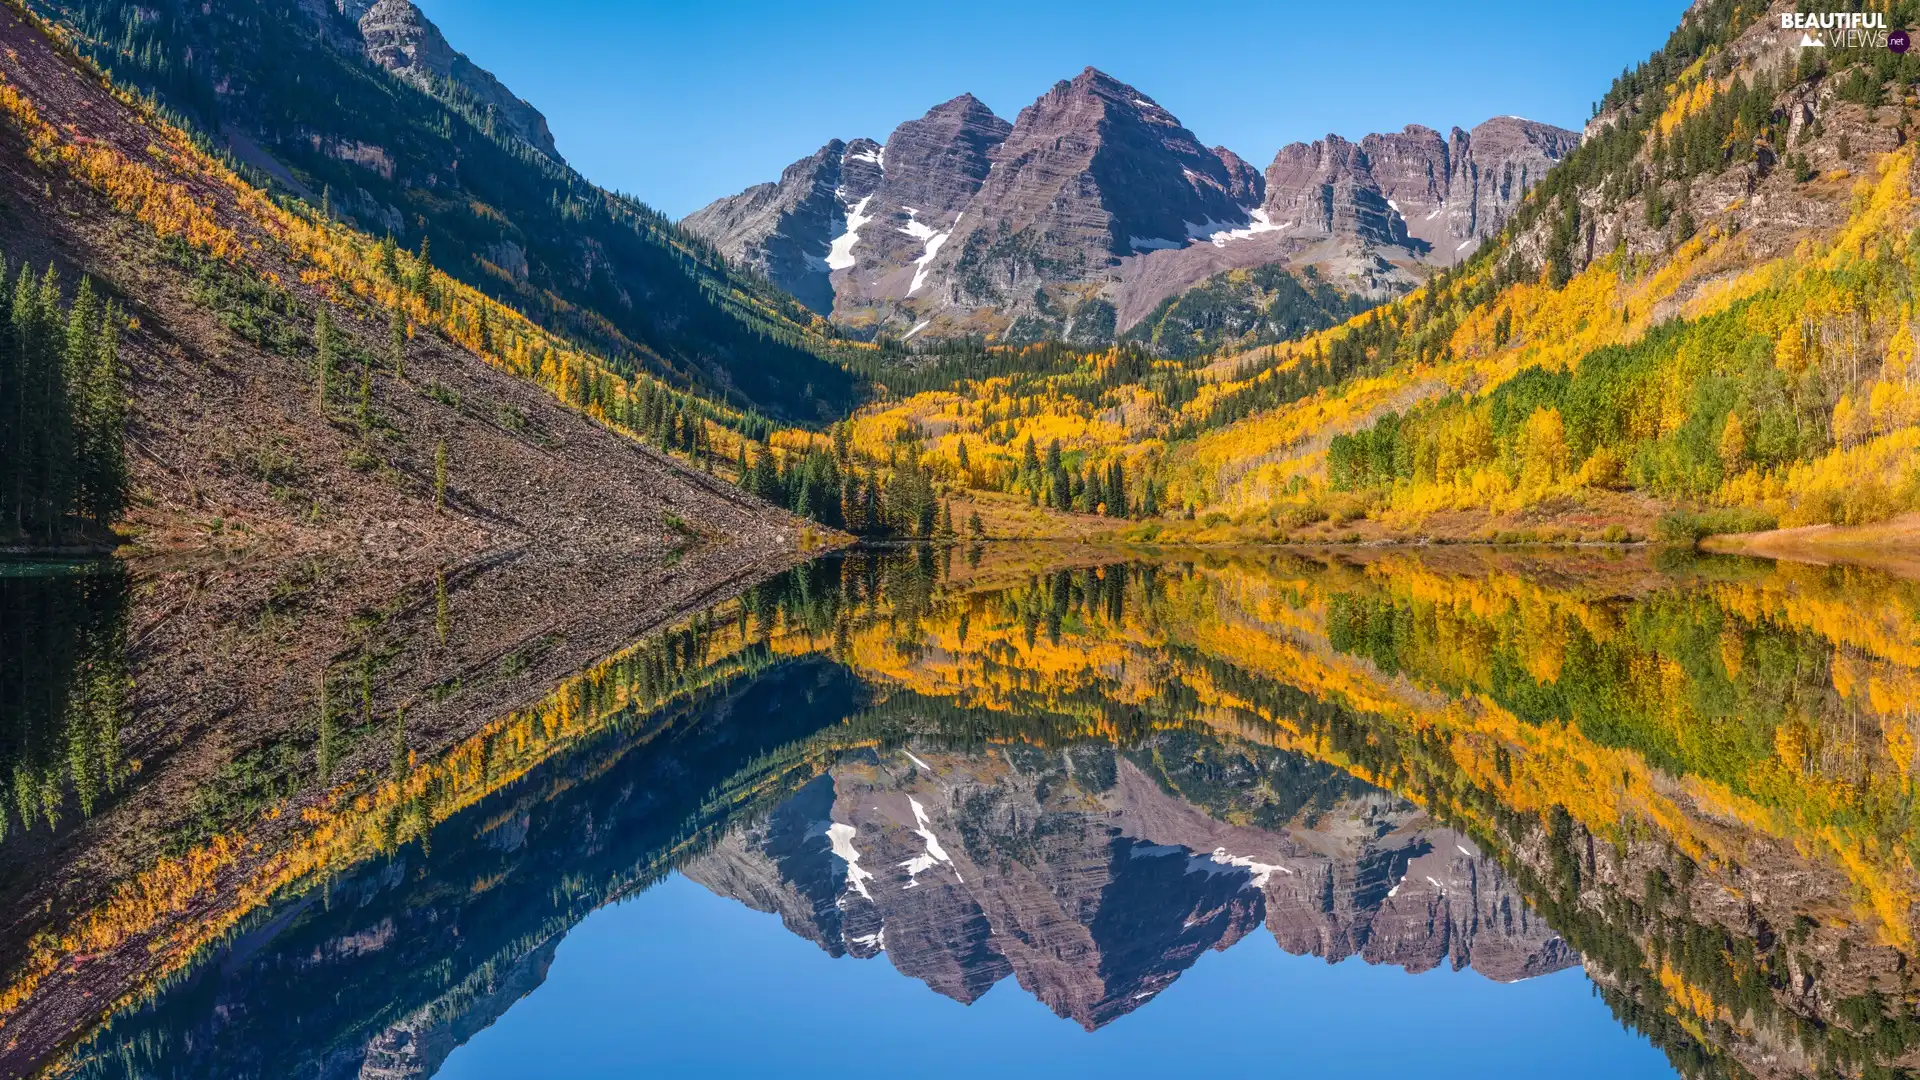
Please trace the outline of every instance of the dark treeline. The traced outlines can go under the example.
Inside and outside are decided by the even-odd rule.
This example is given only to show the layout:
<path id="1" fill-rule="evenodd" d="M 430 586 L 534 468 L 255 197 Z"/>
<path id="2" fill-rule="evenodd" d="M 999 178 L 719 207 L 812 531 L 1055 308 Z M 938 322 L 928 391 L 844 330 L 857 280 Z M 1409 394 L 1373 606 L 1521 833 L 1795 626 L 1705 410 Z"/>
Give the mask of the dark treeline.
<path id="1" fill-rule="evenodd" d="M 1008 491 L 1025 491 L 1032 505 L 1042 504 L 1066 512 L 1080 512 L 1120 518 L 1156 516 L 1160 511 L 1159 487 L 1151 479 L 1131 476 L 1123 459 L 1116 457 L 1102 463 L 1085 460 L 1085 455 L 1064 453 L 1058 439 L 1050 442 L 1043 457 L 1031 436 L 1021 445 L 1021 469 L 1010 478 Z M 962 445 L 963 469 L 966 451 Z"/>
<path id="2" fill-rule="evenodd" d="M 829 527 L 861 535 L 947 540 L 957 537 L 950 504 L 942 500 L 915 444 L 905 442 L 894 448 L 889 462 L 864 468 L 853 457 L 845 426 L 835 427 L 833 453 L 812 449 L 798 455 L 779 455 L 759 447 L 750 456 L 743 446 L 737 465 L 740 485 L 751 493 Z"/>
<path id="3" fill-rule="evenodd" d="M 101 533 L 120 516 L 127 498 L 127 472 L 123 438 L 127 407 L 118 351 L 118 331 L 123 318 L 112 301 L 102 302 L 89 280 L 82 280 L 70 305 L 63 301 L 57 272 L 50 266 L 39 275 L 24 264 L 0 270 L 0 539 L 11 537 L 31 545 L 56 545 L 89 528 Z"/>
<path id="4" fill-rule="evenodd" d="M 1068 374 L 1078 369 L 1086 351 L 1056 341 L 1024 346 L 989 345 L 981 337 L 965 336 L 935 341 L 909 348 L 886 340 L 867 352 L 850 352 L 839 358 L 842 363 L 885 389 L 891 395 L 902 398 L 925 392 L 950 389 L 961 383 L 996 378 L 1029 379 Z"/>
<path id="5" fill-rule="evenodd" d="M 118 736 L 128 716 L 131 682 L 125 662 L 126 579 L 116 566 L 105 564 L 78 569 L 0 566 L 0 840 L 17 829 L 57 825 L 76 809 L 81 817 L 91 814 L 101 798 L 117 789 L 124 772 Z"/>

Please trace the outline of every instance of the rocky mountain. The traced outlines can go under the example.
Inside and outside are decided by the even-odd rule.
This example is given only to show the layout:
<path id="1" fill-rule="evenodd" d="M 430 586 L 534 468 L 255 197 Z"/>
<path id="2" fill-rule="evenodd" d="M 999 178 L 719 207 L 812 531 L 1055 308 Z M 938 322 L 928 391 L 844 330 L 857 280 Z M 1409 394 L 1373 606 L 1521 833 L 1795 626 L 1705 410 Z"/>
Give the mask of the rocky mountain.
<path id="1" fill-rule="evenodd" d="M 449 85 L 454 92 L 468 97 L 493 121 L 503 125 L 515 136 L 556 161 L 562 160 L 543 114 L 508 89 L 492 73 L 475 65 L 465 54 L 455 51 L 438 28 L 409 0 L 337 0 L 340 12 L 357 24 L 368 59 L 432 94 Z"/>
<path id="2" fill-rule="evenodd" d="M 810 156 L 787 167 L 778 183 L 761 184 L 709 206 L 686 219 L 685 227 L 710 238 L 724 255 L 767 276 L 814 310 L 831 310 L 833 296 L 826 272 L 838 256 L 835 242 L 847 246 L 857 237 L 859 211 L 879 183 L 880 146 L 867 139 L 848 144 L 835 139 Z"/>
<path id="3" fill-rule="evenodd" d="M 1350 142 L 1337 136 L 1282 148 L 1264 173 L 1225 147 L 1208 147 L 1145 93 L 1089 67 L 1072 80 L 1059 82 L 1008 124 L 967 94 L 895 129 L 882 152 L 858 159 L 879 173 L 875 186 L 840 181 L 851 152 L 837 140 L 787 169 L 781 180 L 713 203 L 681 224 L 855 332 L 934 336 L 986 332 L 1017 341 L 1056 337 L 1097 345 L 1124 336 L 1190 290 L 1205 287 L 1207 317 L 1165 340 L 1163 352 L 1220 340 L 1251 342 L 1299 331 L 1297 296 L 1288 291 L 1284 313 L 1273 313 L 1276 290 L 1232 275 L 1255 267 L 1315 268 L 1315 283 L 1337 294 L 1310 312 L 1309 330 L 1350 314 L 1347 297 L 1377 300 L 1407 289 L 1432 266 L 1452 264 L 1499 228 L 1524 193 L 1578 143 L 1577 133 L 1508 116 L 1448 135 L 1420 126 Z M 1156 330 L 1129 335 L 1162 344 Z"/>
<path id="4" fill-rule="evenodd" d="M 1093 1030 L 1140 1007 L 1170 985 L 1206 950 L 1228 948 L 1264 922 L 1284 950 L 1337 961 L 1353 955 L 1419 972 L 1446 962 L 1507 982 L 1573 965 L 1579 958 L 1525 903 L 1511 880 L 1468 841 L 1401 801 L 1285 755 L 1184 743 L 1154 748 L 1203 757 L 1236 773 L 1229 799 L 1250 798 L 1263 778 L 1287 808 L 1256 826 L 1226 824 L 1227 807 L 1199 807 L 1173 793 L 1151 749 L 1136 755 L 1095 748 L 1048 753 L 1024 748 L 1009 759 L 913 750 L 846 758 L 758 823 L 735 831 L 682 868 L 689 877 L 781 920 L 835 956 L 886 957 L 897 970 L 956 1000 L 970 1003 L 1008 975 L 1056 1013 Z"/>

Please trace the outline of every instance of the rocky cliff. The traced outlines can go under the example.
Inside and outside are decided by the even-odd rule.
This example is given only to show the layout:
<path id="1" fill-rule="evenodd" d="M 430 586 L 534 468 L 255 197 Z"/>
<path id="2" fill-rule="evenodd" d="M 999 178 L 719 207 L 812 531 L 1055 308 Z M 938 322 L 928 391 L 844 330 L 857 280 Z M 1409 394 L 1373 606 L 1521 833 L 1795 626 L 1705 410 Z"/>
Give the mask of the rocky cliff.
<path id="1" fill-rule="evenodd" d="M 1411 248 L 1436 263 L 1453 263 L 1499 229 L 1525 192 L 1579 143 L 1576 133 L 1515 117 L 1497 117 L 1467 132 L 1455 127 L 1446 139 L 1431 128 L 1413 124 L 1394 134 L 1369 134 L 1356 144 L 1330 134 L 1325 140 L 1284 146 L 1267 171 L 1266 214 L 1283 228 Z"/>
<path id="2" fill-rule="evenodd" d="M 340 11 L 358 25 L 368 59 L 424 90 L 439 95 L 451 87 L 453 92 L 466 99 L 488 119 L 557 162 L 561 159 L 543 113 L 502 85 L 492 73 L 472 63 L 466 55 L 453 49 L 439 29 L 409 0 L 338 0 Z"/>
<path id="3" fill-rule="evenodd" d="M 1093 68 L 1058 83 L 1008 123 L 966 94 L 898 127 L 870 164 L 881 176 L 872 188 L 833 177 L 832 146 L 789 167 L 781 181 L 712 203 L 682 223 L 854 332 L 938 336 L 985 333 L 1016 341 L 1060 338 L 1091 346 L 1130 336 L 1168 353 L 1271 336 L 1301 321 L 1290 289 L 1282 312 L 1271 311 L 1277 292 L 1226 275 L 1258 267 L 1317 271 L 1305 291 L 1335 290 L 1301 325 L 1326 325 L 1346 316 L 1353 298 L 1374 302 L 1412 287 L 1431 266 L 1452 264 L 1499 228 L 1514 205 L 1579 139 L 1573 132 L 1505 116 L 1447 137 L 1420 125 L 1351 142 L 1338 137 L 1283 147 L 1264 173 L 1225 147 L 1208 147 L 1143 92 Z M 1206 298 L 1188 306 L 1231 316 L 1182 321 L 1180 334 L 1164 335 L 1157 326 L 1164 305 L 1204 287 Z M 1135 330 L 1152 315 L 1155 329 Z"/>

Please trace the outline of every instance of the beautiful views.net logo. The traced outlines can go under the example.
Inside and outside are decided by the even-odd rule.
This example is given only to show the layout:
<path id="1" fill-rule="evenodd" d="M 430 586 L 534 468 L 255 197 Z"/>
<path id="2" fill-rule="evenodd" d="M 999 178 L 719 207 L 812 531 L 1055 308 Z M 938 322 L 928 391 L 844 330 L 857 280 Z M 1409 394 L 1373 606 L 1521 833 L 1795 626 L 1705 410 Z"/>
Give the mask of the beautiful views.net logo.
<path id="1" fill-rule="evenodd" d="M 1900 31 L 1896 42 L 1891 42 L 1885 12 L 1788 12 L 1780 14 L 1780 25 L 1783 30 L 1800 32 L 1800 47 L 1865 48 L 1880 48 L 1893 47 L 1895 51 L 1905 52 L 1906 34 Z"/>

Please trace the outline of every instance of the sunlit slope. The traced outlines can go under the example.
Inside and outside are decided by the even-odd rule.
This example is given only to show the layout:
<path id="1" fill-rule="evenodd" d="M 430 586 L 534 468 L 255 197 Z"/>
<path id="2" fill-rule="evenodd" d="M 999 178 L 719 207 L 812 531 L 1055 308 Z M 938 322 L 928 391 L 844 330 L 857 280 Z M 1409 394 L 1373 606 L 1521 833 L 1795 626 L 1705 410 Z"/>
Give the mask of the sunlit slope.
<path id="1" fill-rule="evenodd" d="M 942 360 L 953 379 L 860 415 L 852 443 L 879 462 L 889 448 L 912 442 L 947 486 L 1021 495 L 1040 505 L 1149 521 L 1163 532 L 1210 539 L 1328 529 L 1356 519 L 1365 534 L 1497 535 L 1646 536 L 1665 510 L 1717 511 L 1713 524 L 1868 522 L 1920 507 L 1912 276 L 1920 266 L 1905 99 L 1920 62 L 1883 49 L 1803 49 L 1774 17 L 1792 5 L 1696 4 L 1664 49 L 1614 83 L 1579 148 L 1533 191 L 1503 233 L 1468 261 L 1405 298 L 1293 343 L 1184 363 L 1124 351 L 1065 356 L 1027 348 L 968 365 Z M 1127 499 L 1111 499 L 1103 478 L 1117 463 L 1127 476 Z"/>

